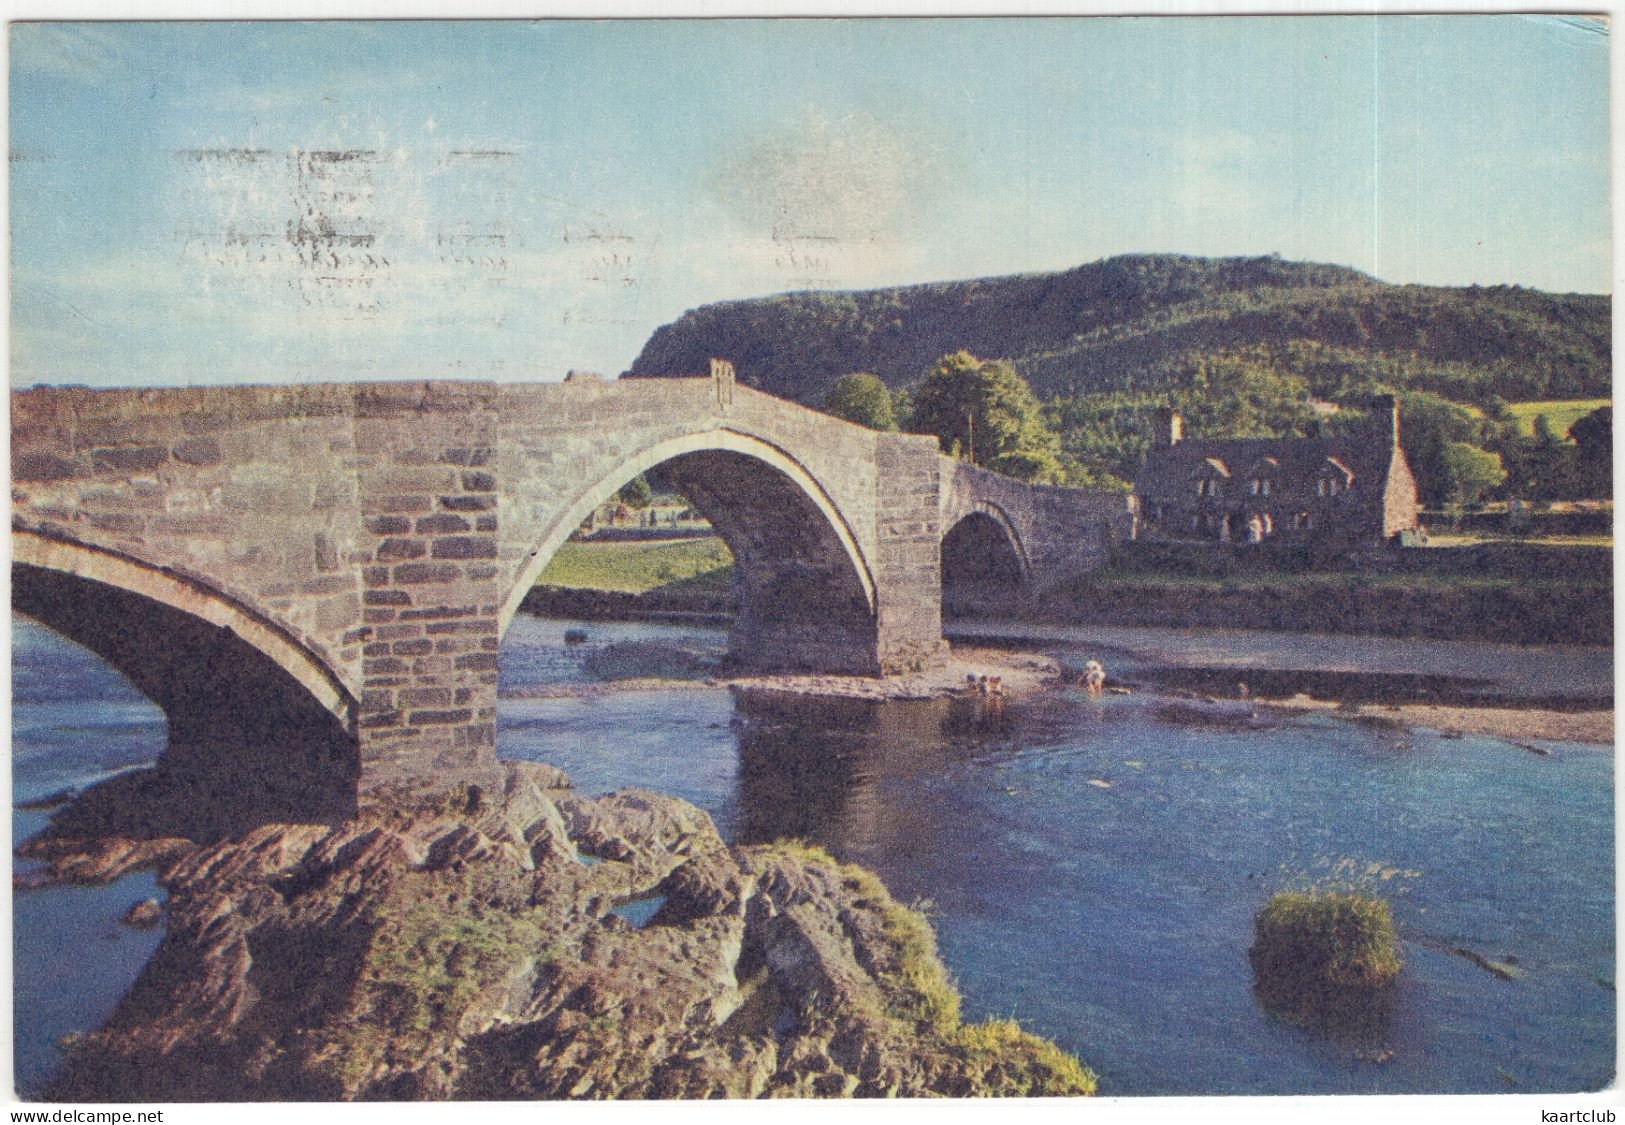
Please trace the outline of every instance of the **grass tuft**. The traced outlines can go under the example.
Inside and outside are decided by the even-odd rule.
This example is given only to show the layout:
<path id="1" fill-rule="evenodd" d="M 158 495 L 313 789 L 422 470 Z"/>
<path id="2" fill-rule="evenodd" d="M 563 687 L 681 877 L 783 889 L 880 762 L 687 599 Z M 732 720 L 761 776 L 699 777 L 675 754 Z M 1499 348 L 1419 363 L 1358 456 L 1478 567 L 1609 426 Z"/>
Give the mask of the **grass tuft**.
<path id="1" fill-rule="evenodd" d="M 1288 891 L 1275 894 L 1255 918 L 1255 938 L 1249 954 L 1257 989 L 1266 1006 L 1297 1015 L 1322 1014 L 1352 1005 L 1392 983 L 1400 971 L 1399 938 L 1388 902 L 1375 896 L 1339 891 Z"/>
<path id="2" fill-rule="evenodd" d="M 1024 1068 L 1000 1068 L 1005 1083 L 1015 1083 L 997 1092 L 1005 1096 L 1087 1096 L 1097 1092 L 1097 1075 L 1072 1055 L 1051 1042 L 1023 1030 L 1014 1019 L 993 1018 L 981 1023 L 960 1026 L 954 1037 L 955 1045 L 968 1058 L 979 1059 L 991 1056 L 1020 1059 L 1027 1064 Z"/>

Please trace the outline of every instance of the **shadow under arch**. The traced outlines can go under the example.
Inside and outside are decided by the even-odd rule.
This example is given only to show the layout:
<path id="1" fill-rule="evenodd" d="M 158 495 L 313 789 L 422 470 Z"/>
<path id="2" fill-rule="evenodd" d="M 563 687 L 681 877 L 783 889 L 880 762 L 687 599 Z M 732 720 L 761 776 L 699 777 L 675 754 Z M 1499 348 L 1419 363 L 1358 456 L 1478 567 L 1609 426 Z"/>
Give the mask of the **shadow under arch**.
<path id="1" fill-rule="evenodd" d="M 14 611 L 44 625 L 106 661 L 163 711 L 169 736 L 157 769 L 104 782 L 56 817 L 53 832 L 67 824 L 83 831 L 213 838 L 273 820 L 328 821 L 354 813 L 360 768 L 352 700 L 331 675 L 278 628 L 205 586 L 111 552 L 26 531 L 13 532 L 12 603 Z"/>
<path id="2" fill-rule="evenodd" d="M 996 607 L 1025 593 L 1030 569 L 1019 535 L 1005 513 L 994 504 L 984 503 L 960 519 L 944 536 L 941 548 L 941 568 L 943 607 L 946 612 L 965 612 Z"/>
<path id="3" fill-rule="evenodd" d="M 654 468 L 708 520 L 734 556 L 737 611 L 730 635 L 730 661 L 739 667 L 765 671 L 812 671 L 872 674 L 878 671 L 878 638 L 874 579 L 855 534 L 829 495 L 803 466 L 781 448 L 737 431 L 718 428 L 664 441 L 633 455 L 578 496 L 542 538 L 503 607 L 501 626 L 504 632 L 523 599 L 556 552 L 588 515 L 636 475 Z"/>

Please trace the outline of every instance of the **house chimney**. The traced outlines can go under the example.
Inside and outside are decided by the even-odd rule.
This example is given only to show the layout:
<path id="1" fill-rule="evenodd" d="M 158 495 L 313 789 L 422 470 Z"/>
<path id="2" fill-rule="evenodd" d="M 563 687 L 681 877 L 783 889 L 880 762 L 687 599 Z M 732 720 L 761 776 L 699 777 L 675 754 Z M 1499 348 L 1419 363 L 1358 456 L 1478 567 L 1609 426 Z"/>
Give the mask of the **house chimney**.
<path id="1" fill-rule="evenodd" d="M 1391 394 L 1383 394 L 1372 397 L 1370 405 L 1370 424 L 1374 438 L 1393 448 L 1397 448 L 1399 444 L 1399 409 L 1397 397 Z"/>
<path id="2" fill-rule="evenodd" d="M 1178 443 L 1182 437 L 1182 417 L 1178 410 L 1167 406 L 1157 408 L 1154 413 L 1154 423 L 1153 442 L 1156 447 L 1168 448 Z"/>

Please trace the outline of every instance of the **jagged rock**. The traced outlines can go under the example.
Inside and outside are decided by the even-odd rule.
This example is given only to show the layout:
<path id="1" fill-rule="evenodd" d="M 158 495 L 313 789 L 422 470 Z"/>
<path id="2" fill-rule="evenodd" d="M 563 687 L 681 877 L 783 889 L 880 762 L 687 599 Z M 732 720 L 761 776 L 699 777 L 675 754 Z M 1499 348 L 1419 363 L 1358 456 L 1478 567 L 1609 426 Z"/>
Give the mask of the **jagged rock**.
<path id="1" fill-rule="evenodd" d="M 149 929 L 155 927 L 162 919 L 162 906 L 156 898 L 149 898 L 133 904 L 120 919 L 124 924 L 136 929 Z"/>
<path id="2" fill-rule="evenodd" d="M 806 847 L 727 847 L 705 813 L 684 802 L 633 789 L 592 801 L 569 791 L 567 778 L 545 767 L 514 763 L 500 792 L 454 794 L 435 807 L 367 810 L 345 824 L 262 825 L 226 841 L 151 849 L 133 842 L 46 840 L 35 845 L 62 873 L 124 869 L 127 856 L 150 853 L 169 894 L 167 932 L 152 960 L 104 1026 L 74 1042 L 47 1096 L 73 1100 L 477 1099 L 1068 1094 L 1092 1093 L 1093 1077 L 1069 1056 L 1006 1021 L 966 1027 L 924 920 L 894 903 L 875 877 Z M 610 911 L 617 903 L 656 895 L 665 901 L 641 929 Z"/>

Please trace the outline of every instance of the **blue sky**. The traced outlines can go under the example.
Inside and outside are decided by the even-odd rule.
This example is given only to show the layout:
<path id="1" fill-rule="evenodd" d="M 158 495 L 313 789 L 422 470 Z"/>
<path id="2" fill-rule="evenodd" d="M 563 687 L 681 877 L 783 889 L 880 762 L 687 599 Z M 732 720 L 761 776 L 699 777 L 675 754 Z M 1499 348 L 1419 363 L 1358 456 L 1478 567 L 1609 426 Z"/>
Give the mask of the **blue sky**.
<path id="1" fill-rule="evenodd" d="M 570 368 L 621 371 L 653 329 L 701 303 L 801 288 L 851 288 L 1061 268 L 1127 251 L 1262 254 L 1349 264 L 1393 282 L 1519 284 L 1563 291 L 1610 291 L 1607 34 L 1599 24 L 1552 16 L 420 23 L 14 24 L 11 30 L 12 381 L 115 385 L 447 377 L 558 379 Z"/>

